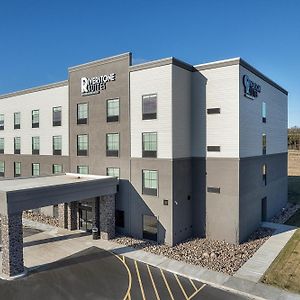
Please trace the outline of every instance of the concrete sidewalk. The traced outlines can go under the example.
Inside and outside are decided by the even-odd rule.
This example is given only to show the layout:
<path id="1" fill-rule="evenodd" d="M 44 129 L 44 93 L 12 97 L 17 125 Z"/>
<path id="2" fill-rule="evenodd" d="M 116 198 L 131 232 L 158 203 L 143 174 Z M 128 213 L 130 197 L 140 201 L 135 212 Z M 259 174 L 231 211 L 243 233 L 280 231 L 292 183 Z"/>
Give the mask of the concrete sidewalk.
<path id="1" fill-rule="evenodd" d="M 92 240 L 91 236 L 79 231 L 69 231 L 53 227 L 49 227 L 50 230 L 24 238 L 24 254 L 25 266 L 30 270 L 58 260 L 93 246 L 108 250 L 118 254 L 176 274 L 209 284 L 211 286 L 249 297 L 250 299 L 291 300 L 300 300 L 300 295 L 293 294 L 264 284 L 255 282 L 245 279 L 231 276 L 196 266 L 170 259 L 161 255 L 157 255 L 147 252 L 118 244 L 114 242 L 101 240 Z M 37 224 L 37 228 L 42 229 Z"/>
<path id="2" fill-rule="evenodd" d="M 297 227 L 289 226 L 280 224 L 265 222 L 261 226 L 274 229 L 275 231 L 273 234 L 258 250 L 233 276 L 255 282 L 259 282 L 260 279 L 264 274 L 283 248 L 293 235 L 297 229 Z"/>

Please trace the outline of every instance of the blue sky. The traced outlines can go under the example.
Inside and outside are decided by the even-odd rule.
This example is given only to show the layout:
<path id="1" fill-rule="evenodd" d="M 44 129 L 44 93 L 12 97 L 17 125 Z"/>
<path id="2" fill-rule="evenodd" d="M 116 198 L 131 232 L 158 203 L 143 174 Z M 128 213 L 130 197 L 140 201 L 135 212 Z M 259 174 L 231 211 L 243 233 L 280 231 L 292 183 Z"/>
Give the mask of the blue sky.
<path id="1" fill-rule="evenodd" d="M 173 56 L 192 64 L 196 64 L 239 56 L 243 58 L 289 91 L 289 126 L 300 125 L 300 16 L 300 0 L 252 0 L 248 1 L 228 0 L 187 0 L 183 1 L 153 0 L 99 1 L 59 0 L 11 0 L 2 2 L 0 8 L 0 94 L 66 79 L 68 67 L 104 57 L 131 51 L 136 62 L 141 61 Z"/>

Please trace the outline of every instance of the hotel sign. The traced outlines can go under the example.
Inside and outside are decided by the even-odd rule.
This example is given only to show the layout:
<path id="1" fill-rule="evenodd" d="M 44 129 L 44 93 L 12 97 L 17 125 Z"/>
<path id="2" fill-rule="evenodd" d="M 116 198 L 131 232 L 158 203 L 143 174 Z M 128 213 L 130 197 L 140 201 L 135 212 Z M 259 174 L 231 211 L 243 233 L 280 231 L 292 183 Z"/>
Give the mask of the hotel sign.
<path id="1" fill-rule="evenodd" d="M 245 96 L 253 100 L 258 97 L 258 95 L 261 91 L 261 86 L 257 84 L 251 80 L 250 79 L 248 75 L 244 75 L 243 77 L 244 93 Z"/>
<path id="2" fill-rule="evenodd" d="M 90 78 L 86 77 L 82 77 L 81 80 L 81 95 L 84 96 L 99 94 L 102 90 L 106 90 L 107 84 L 112 81 L 116 81 L 116 76 L 115 72 L 110 74 L 92 77 Z"/>

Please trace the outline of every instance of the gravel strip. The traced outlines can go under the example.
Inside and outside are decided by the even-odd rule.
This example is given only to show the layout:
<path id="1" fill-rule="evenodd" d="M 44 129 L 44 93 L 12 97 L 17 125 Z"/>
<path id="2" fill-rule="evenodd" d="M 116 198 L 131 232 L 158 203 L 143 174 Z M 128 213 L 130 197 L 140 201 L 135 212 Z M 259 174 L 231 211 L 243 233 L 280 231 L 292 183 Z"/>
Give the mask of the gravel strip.
<path id="1" fill-rule="evenodd" d="M 120 236 L 116 237 L 113 241 L 123 245 L 130 246 L 136 249 L 141 249 L 154 254 L 163 255 L 169 258 L 195 265 L 231 275 L 233 275 L 259 248 L 272 234 L 273 230 L 269 228 L 259 228 L 250 236 L 248 241 L 239 245 L 235 245 L 222 241 L 211 240 L 203 238 L 190 239 L 173 247 L 166 245 L 158 245 L 156 242 L 135 239 L 130 237 Z"/>
<path id="2" fill-rule="evenodd" d="M 58 222 L 58 218 L 47 216 L 43 214 L 31 211 L 24 211 L 22 216 L 23 218 L 38 222 L 40 223 L 49 225 L 57 227 L 59 226 Z"/>

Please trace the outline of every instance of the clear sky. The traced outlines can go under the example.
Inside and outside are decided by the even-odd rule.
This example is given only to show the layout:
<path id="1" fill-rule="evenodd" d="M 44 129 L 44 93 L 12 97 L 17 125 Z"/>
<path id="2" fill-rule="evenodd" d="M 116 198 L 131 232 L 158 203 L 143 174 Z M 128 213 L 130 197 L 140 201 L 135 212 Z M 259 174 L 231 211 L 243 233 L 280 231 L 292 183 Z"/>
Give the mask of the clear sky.
<path id="1" fill-rule="evenodd" d="M 269 77 L 289 91 L 289 126 L 300 125 L 300 0 L 250 0 L 246 1 L 234 0 L 119 0 L 98 1 L 94 0 L 11 0 L 1 1 L 0 10 L 0 94 L 67 79 L 67 67 L 129 51 L 133 53 L 134 63 L 165 57 L 174 56 L 191 64 L 196 64 L 234 57 L 242 57 Z"/>

